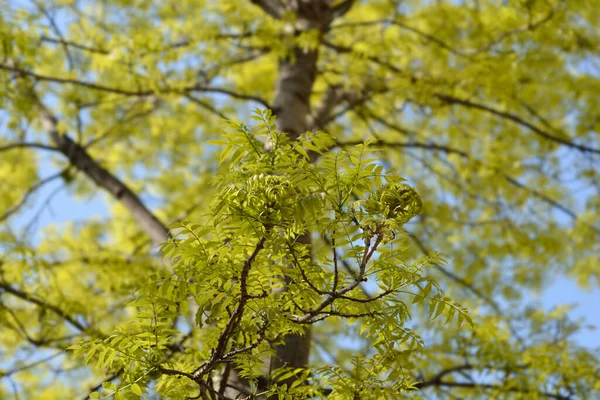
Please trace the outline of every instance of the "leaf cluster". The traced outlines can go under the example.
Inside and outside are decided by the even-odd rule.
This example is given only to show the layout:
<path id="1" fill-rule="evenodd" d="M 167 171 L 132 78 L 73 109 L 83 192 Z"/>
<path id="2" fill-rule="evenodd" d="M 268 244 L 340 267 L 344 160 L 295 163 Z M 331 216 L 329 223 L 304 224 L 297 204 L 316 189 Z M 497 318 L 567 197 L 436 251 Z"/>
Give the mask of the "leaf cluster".
<path id="1" fill-rule="evenodd" d="M 137 317 L 106 338 L 74 346 L 77 355 L 82 354 L 86 363 L 94 359 L 98 368 L 115 371 L 122 370 L 127 378 L 116 393 L 136 393 L 156 374 L 160 393 L 167 396 L 219 393 L 214 377 L 234 366 L 242 376 L 254 382 L 255 393 L 306 397 L 326 390 L 335 398 L 348 398 L 350 392 L 361 398 L 380 398 L 411 389 L 411 359 L 418 356 L 424 344 L 420 336 L 406 326 L 412 305 L 428 300 L 431 319 L 444 315 L 449 320 L 472 323 L 465 309 L 450 300 L 435 281 L 426 275 L 424 269 L 440 258 L 434 254 L 411 262 L 406 259 L 402 226 L 420 211 L 422 204 L 418 194 L 391 171 L 377 164 L 368 142 L 347 151 L 326 152 L 317 163 L 310 163 L 310 152 L 325 153 L 333 139 L 324 133 L 308 134 L 293 143 L 274 129 L 270 112 L 256 110 L 258 125 L 251 129 L 237 122 L 228 122 L 229 129 L 217 143 L 222 146 L 222 160 L 230 158 L 229 166 L 214 182 L 221 190 L 203 224 L 184 222 L 175 226 L 174 238 L 160 247 L 162 254 L 170 260 L 172 273 L 150 276 L 131 305 L 137 309 Z M 330 319 L 346 320 L 348 324 L 357 324 L 361 334 L 372 339 L 377 353 L 374 357 L 356 357 L 354 374 L 340 373 L 334 364 L 311 370 L 290 370 L 286 368 L 269 372 L 259 368 L 288 334 L 305 334 L 305 327 Z M 328 237 L 332 244 L 330 251 L 315 253 L 306 238 L 310 236 Z M 190 308 L 195 310 L 188 333 L 182 336 L 178 322 Z M 197 339 L 195 346 L 186 346 L 185 338 Z M 182 389 L 181 378 L 187 382 Z"/>

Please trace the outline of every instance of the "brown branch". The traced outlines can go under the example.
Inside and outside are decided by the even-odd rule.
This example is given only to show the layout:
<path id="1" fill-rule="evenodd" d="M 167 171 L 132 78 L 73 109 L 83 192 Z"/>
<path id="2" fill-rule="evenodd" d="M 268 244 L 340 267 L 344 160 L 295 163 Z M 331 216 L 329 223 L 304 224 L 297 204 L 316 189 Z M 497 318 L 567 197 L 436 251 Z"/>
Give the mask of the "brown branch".
<path id="1" fill-rule="evenodd" d="M 379 139 L 375 143 L 380 146 L 395 148 L 419 148 L 440 151 L 450 154 L 456 154 L 479 165 L 486 166 L 481 160 L 475 159 L 465 151 L 447 146 L 431 143 L 409 142 L 402 143 L 394 142 L 387 142 Z M 533 196 L 563 212 L 574 220 L 578 219 L 577 214 L 557 201 L 552 199 L 540 192 L 534 189 L 528 187 L 509 175 L 496 168 L 494 169 L 508 182 L 512 185 L 523 190 L 529 191 Z M 416 133 L 389 122 L 373 113 L 369 110 L 367 110 L 368 115 L 373 119 L 390 129 L 404 135 L 416 135 Z M 352 145 L 354 141 L 350 142 L 341 142 L 337 145 Z M 599 231 L 598 227 L 588 224 L 594 230 Z"/>
<path id="2" fill-rule="evenodd" d="M 101 382 L 89 389 L 88 394 L 87 394 L 81 399 L 84 400 L 89 400 L 89 395 L 92 393 L 97 391 L 102 388 L 104 383 L 111 382 L 117 379 L 121 373 L 123 371 L 121 370 L 112 375 L 111 375 L 105 379 Z"/>
<path id="3" fill-rule="evenodd" d="M 566 139 L 556 136 L 541 128 L 529 122 L 515 114 L 499 110 L 490 106 L 459 98 L 445 94 L 437 93 L 433 95 L 440 100 L 449 104 L 457 104 L 487 112 L 502 118 L 507 119 L 527 128 L 545 139 L 585 152 L 600 154 L 600 149 L 591 147 L 576 143 Z M 334 44 L 322 38 L 322 43 L 327 47 L 332 49 L 340 53 L 349 53 L 353 52 L 353 48 Z M 366 57 L 370 60 L 387 68 L 396 73 L 404 73 L 401 69 L 391 64 L 376 57 Z M 416 82 L 416 78 L 411 76 L 410 79 Z"/>
<path id="4" fill-rule="evenodd" d="M 71 41 L 62 38 L 58 39 L 47 36 L 41 36 L 40 41 L 45 42 L 71 47 L 79 50 L 106 55 L 110 55 L 110 51 L 105 50 L 84 45 Z"/>
<path id="5" fill-rule="evenodd" d="M 330 114 L 333 109 L 338 103 L 342 96 L 342 89 L 336 86 L 329 86 L 326 91 L 324 95 L 323 99 L 321 103 L 314 114 L 312 125 L 312 129 L 322 129 L 327 123 L 330 119 Z"/>
<path id="6" fill-rule="evenodd" d="M 48 132 L 58 148 L 69 160 L 74 167 L 81 171 L 99 186 L 106 190 L 126 208 L 145 231 L 152 239 L 156 246 L 168 240 L 170 236 L 168 229 L 145 205 L 135 193 L 126 185 L 92 158 L 84 147 L 74 141 L 66 134 L 60 134 L 57 128 L 59 122 L 42 103 L 35 97 L 40 109 L 40 116 L 44 129 Z"/>
<path id="7" fill-rule="evenodd" d="M 434 386 L 438 383 L 442 381 L 445 376 L 456 372 L 475 369 L 472 365 L 468 363 L 465 364 L 447 368 L 441 371 L 431 378 L 429 379 L 418 382 L 413 386 L 417 387 L 419 389 L 425 388 L 429 386 Z"/>
<path id="8" fill-rule="evenodd" d="M 506 387 L 499 384 L 497 385 L 472 382 L 467 382 L 445 381 L 442 379 L 446 376 L 456 372 L 461 373 L 465 371 L 481 369 L 488 369 L 491 367 L 477 367 L 467 363 L 465 364 L 447 368 L 441 371 L 429 379 L 418 382 L 413 386 L 421 390 L 428 387 L 446 387 L 469 388 L 476 389 L 480 388 L 493 390 L 497 389 L 501 391 L 505 391 L 523 393 L 535 393 L 553 399 L 564 400 L 568 400 L 572 398 L 572 396 L 564 396 L 557 394 L 525 388 Z M 522 369 L 527 368 L 527 365 L 520 365 L 513 368 Z"/>
<path id="9" fill-rule="evenodd" d="M 450 154 L 456 154 L 467 157 L 467 154 L 461 150 L 442 145 L 437 144 L 433 143 L 411 142 L 389 142 L 381 140 L 377 140 L 371 143 L 375 146 L 383 146 L 387 148 L 419 148 L 423 149 L 439 151 L 444 152 Z M 350 141 L 337 141 L 335 146 L 345 147 L 354 146 L 359 144 L 364 143 L 364 140 L 354 140 Z"/>
<path id="10" fill-rule="evenodd" d="M 529 393 L 533 393 L 544 396 L 551 399 L 562 400 L 572 400 L 572 396 L 565 396 L 548 392 L 526 388 L 507 387 L 499 384 L 498 385 L 478 383 L 464 382 L 453 382 L 439 381 L 434 384 L 435 386 L 444 387 L 449 387 L 471 389 L 476 389 L 497 390 L 503 392 L 513 392 L 525 394 Z"/>
<path id="11" fill-rule="evenodd" d="M 364 21 L 347 22 L 335 25 L 330 28 L 330 30 L 334 30 L 347 28 L 378 25 L 393 25 L 409 31 L 416 34 L 421 37 L 454 54 L 460 56 L 466 56 L 474 54 L 476 53 L 472 50 L 466 50 L 456 49 L 442 40 L 434 36 L 397 20 L 384 19 L 380 20 Z"/>
<path id="12" fill-rule="evenodd" d="M 40 41 L 71 47 L 80 50 L 109 56 L 112 51 L 85 45 L 65 39 L 58 39 L 47 36 L 41 36 Z M 165 51 L 185 47 L 197 43 L 196 41 L 186 40 L 180 40 L 167 45 L 155 51 L 158 52 Z M 218 34 L 213 38 L 218 39 L 240 39 L 250 37 L 256 32 L 244 32 L 239 34 L 227 33 Z M 144 56 L 148 54 L 148 52 L 141 52 L 138 56 Z"/>
<path id="13" fill-rule="evenodd" d="M 320 321 L 324 320 L 332 316 L 337 316 L 343 318 L 352 318 L 373 317 L 378 315 L 382 315 L 382 313 L 373 311 L 369 312 L 353 313 L 344 313 L 336 311 L 321 311 L 316 314 L 320 318 L 312 318 L 308 320 L 304 321 L 292 321 L 300 324 L 313 324 Z"/>
<path id="14" fill-rule="evenodd" d="M 353 53 L 354 52 L 353 48 L 333 43 L 329 41 L 322 37 L 321 42 L 324 46 L 333 50 L 341 54 Z M 386 68 L 395 73 L 403 74 L 404 72 L 402 69 L 394 65 L 389 62 L 375 56 L 369 56 L 365 58 Z"/>
<path id="15" fill-rule="evenodd" d="M 338 18 L 342 17 L 350 11 L 355 2 L 355 0 L 345 0 L 340 2 L 329 11 L 332 13 L 333 18 Z"/>
<path id="16" fill-rule="evenodd" d="M 32 362 L 28 364 L 17 367 L 8 371 L 4 371 L 0 372 L 0 379 L 2 379 L 18 373 L 35 367 L 39 365 L 43 364 L 59 356 L 64 354 L 64 350 L 59 352 L 51 355 L 39 360 Z"/>
<path id="17" fill-rule="evenodd" d="M 340 261 L 343 268 L 351 275 L 353 279 L 356 279 L 358 274 L 354 271 L 349 263 L 342 257 L 336 252 L 338 251 L 334 249 L 336 258 Z M 329 237 L 323 234 L 322 238 L 329 247 L 333 250 L 333 243 Z M 359 287 L 367 298 L 372 297 L 368 291 L 361 282 Z"/>
<path id="18" fill-rule="evenodd" d="M 224 120 L 228 119 L 227 118 L 227 117 L 214 107 L 208 103 L 189 94 L 185 96 L 187 97 L 186 98 L 195 104 L 209 111 Z"/>
<path id="19" fill-rule="evenodd" d="M 542 193 L 535 189 L 529 187 L 510 176 L 506 174 L 501 173 L 505 180 L 514 186 L 526 191 L 530 193 L 542 201 L 566 214 L 574 220 L 580 220 L 576 213 L 567 207 L 555 200 Z M 600 233 L 600 228 L 587 221 L 582 221 L 584 223 L 597 233 Z"/>
<path id="20" fill-rule="evenodd" d="M 331 292 L 325 291 L 318 288 L 309 280 L 304 269 L 300 263 L 295 252 L 291 243 L 288 243 L 288 248 L 292 256 L 293 263 L 294 263 L 300 272 L 304 282 L 307 283 L 310 288 L 317 293 L 321 295 L 330 294 L 331 294 Z"/>
<path id="21" fill-rule="evenodd" d="M 546 16 L 538 21 L 504 32 L 485 45 L 477 48 L 469 49 L 458 49 L 453 47 L 447 43 L 433 35 L 406 24 L 395 19 L 386 19 L 367 21 L 346 22 L 332 26 L 330 30 L 341 29 L 349 27 L 380 25 L 394 25 L 413 33 L 456 55 L 464 57 L 474 55 L 488 50 L 501 42 L 506 38 L 510 36 L 528 31 L 532 31 L 544 23 L 552 19 L 555 14 L 555 9 L 552 9 Z"/>
<path id="22" fill-rule="evenodd" d="M 342 299 L 353 302 L 365 304 L 368 303 L 378 300 L 392 293 L 398 289 L 388 289 L 378 294 L 373 296 L 369 296 L 366 298 L 357 298 L 344 295 L 338 296 L 341 300 Z"/>
<path id="23" fill-rule="evenodd" d="M 39 81 L 43 81 L 55 83 L 70 84 L 87 88 L 99 91 L 106 92 L 128 96 L 147 96 L 155 93 L 151 90 L 139 91 L 134 91 L 112 87 L 102 85 L 91 82 L 76 80 L 78 79 L 54 77 L 43 75 L 14 66 L 6 64 L 0 64 L 0 70 L 4 70 L 33 78 Z"/>
<path id="24" fill-rule="evenodd" d="M 335 242 L 335 238 L 332 237 L 331 241 L 332 241 L 333 258 L 334 270 L 334 278 L 332 287 L 332 291 L 337 291 L 339 280 L 338 260 L 337 253 L 337 248 Z"/>
<path id="25" fill-rule="evenodd" d="M 48 19 L 50 26 L 55 33 L 60 39 L 60 42 L 63 48 L 66 57 L 68 62 L 69 68 L 72 71 L 74 64 L 73 58 L 70 52 L 69 48 L 65 43 L 64 38 L 54 18 L 46 8 L 38 1 L 34 0 L 33 2 L 43 15 Z"/>
<path id="26" fill-rule="evenodd" d="M 213 93 L 224 94 L 236 99 L 253 101 L 260 104 L 266 108 L 270 109 L 272 108 L 268 102 L 260 97 L 256 96 L 239 93 L 233 91 L 228 89 L 197 85 L 183 91 L 185 92 L 198 91 L 209 93 Z"/>
<path id="27" fill-rule="evenodd" d="M 19 202 L 7 210 L 4 214 L 0 215 L 0 222 L 4 221 L 17 212 L 25 205 L 30 196 L 34 194 L 38 190 L 45 185 L 53 181 L 62 177 L 70 168 L 70 167 L 64 169 L 57 173 L 43 179 L 37 182 L 31 187 L 27 190 Z"/>
<path id="28" fill-rule="evenodd" d="M 577 215 L 573 211 L 554 200 L 550 198 L 538 191 L 529 187 L 518 181 L 510 176 L 502 174 L 503 176 L 508 182 L 517 187 L 525 190 L 529 192 L 539 199 L 556 208 L 574 219 L 577 219 Z"/>
<path id="29" fill-rule="evenodd" d="M 444 94 L 437 93 L 433 95 L 440 100 L 449 104 L 457 104 L 471 108 L 477 109 L 514 122 L 517 124 L 527 128 L 536 134 L 550 141 L 564 145 L 568 147 L 576 149 L 582 152 L 600 154 L 600 149 L 591 147 L 576 143 L 566 139 L 556 136 L 541 128 L 529 122 L 515 114 L 499 110 L 493 107 L 486 105 Z M 366 58 L 389 69 L 397 73 L 403 73 L 402 70 L 376 57 L 368 57 Z M 326 47 L 329 47 L 341 53 L 348 53 L 353 51 L 352 48 L 336 45 L 323 40 Z M 411 77 L 412 81 L 417 78 Z"/>
<path id="30" fill-rule="evenodd" d="M 281 6 L 278 1 L 268 0 L 249 0 L 254 4 L 259 7 L 269 15 L 278 20 L 281 16 L 282 10 Z"/>
<path id="31" fill-rule="evenodd" d="M 377 234 L 374 245 L 370 245 L 370 238 L 365 239 L 365 248 L 362 260 L 359 267 L 359 272 L 354 281 L 353 281 L 338 291 L 330 292 L 329 293 L 328 297 L 312 310 L 301 316 L 296 316 L 290 319 L 292 322 L 302 324 L 310 324 L 326 318 L 327 316 L 320 318 L 314 319 L 315 316 L 323 314 L 323 310 L 328 307 L 337 299 L 353 290 L 366 280 L 365 277 L 366 266 L 383 239 L 382 234 Z"/>
<path id="32" fill-rule="evenodd" d="M 194 378 L 191 373 L 187 373 L 183 371 L 176 370 L 163 367 L 159 367 L 159 371 L 164 374 L 166 375 L 175 376 L 184 376 L 188 378 L 194 382 Z"/>
<path id="33" fill-rule="evenodd" d="M 416 132 L 410 130 L 388 121 L 373 112 L 372 110 L 366 109 L 365 112 L 369 117 L 378 122 L 384 126 L 402 135 L 406 136 L 410 135 L 417 136 Z"/>
<path id="34" fill-rule="evenodd" d="M 326 109 L 322 110 L 322 114 L 313 123 L 313 129 L 322 129 L 331 122 L 346 114 L 346 113 L 355 109 L 365 104 L 375 96 L 375 95 L 385 93 L 389 91 L 387 87 L 376 89 L 367 87 L 360 93 L 342 92 L 339 96 L 339 100 L 347 100 L 347 105 L 340 110 L 332 114 Z M 332 104 L 331 109 L 336 105 L 337 104 Z"/>
<path id="35" fill-rule="evenodd" d="M 444 275 L 457 283 L 473 293 L 479 298 L 483 300 L 492 307 L 492 309 L 500 315 L 504 315 L 503 314 L 498 304 L 491 298 L 483 293 L 472 285 L 467 282 L 459 276 L 448 270 L 438 263 L 433 262 L 432 265 L 439 271 Z M 422 241 L 413 234 L 409 232 L 409 236 L 426 256 L 430 255 L 429 251 L 422 242 Z"/>
<path id="36" fill-rule="evenodd" d="M 0 307 L 6 311 L 12 318 L 15 322 L 16 327 L 8 326 L 12 329 L 19 333 L 24 337 L 26 341 L 36 347 L 42 347 L 46 346 L 54 348 L 58 348 L 63 353 L 65 346 L 61 344 L 56 345 L 56 343 L 61 342 L 67 341 L 71 339 L 76 338 L 82 336 L 79 334 L 74 334 L 61 337 L 49 338 L 42 338 L 37 339 L 31 336 L 14 311 L 5 305 L 0 302 Z M 51 344 L 55 344 L 54 346 L 50 346 Z"/>
<path id="37" fill-rule="evenodd" d="M 91 329 L 84 325 L 68 314 L 57 306 L 48 303 L 28 293 L 13 287 L 9 284 L 4 282 L 0 282 L 0 287 L 4 292 L 8 293 L 25 301 L 37 305 L 43 309 L 47 309 L 53 312 L 81 332 L 87 332 Z"/>
<path id="38" fill-rule="evenodd" d="M 231 315 L 229 320 L 218 339 L 217 344 L 212 353 L 210 359 L 195 369 L 192 375 L 194 381 L 199 381 L 203 375 L 207 374 L 219 365 L 223 361 L 223 357 L 228 343 L 235 328 L 238 324 L 243 315 L 244 310 L 247 302 L 250 298 L 247 286 L 247 281 L 252 264 L 260 252 L 264 247 L 268 234 L 268 230 L 256 245 L 253 251 L 244 263 L 240 276 L 240 298 L 237 307 Z"/>
<path id="39" fill-rule="evenodd" d="M 252 350 L 259 346 L 266 338 L 266 330 L 268 326 L 268 322 L 265 322 L 258 332 L 258 339 L 253 343 L 242 348 L 235 349 L 230 351 L 226 354 L 222 356 L 222 362 L 232 361 L 235 356 Z"/>
<path id="40" fill-rule="evenodd" d="M 6 70 L 21 75 L 28 76 L 39 81 L 45 81 L 54 83 L 69 84 L 79 86 L 98 91 L 105 92 L 127 96 L 133 96 L 142 97 L 156 94 L 155 90 L 131 90 L 115 87 L 107 86 L 91 82 L 68 78 L 53 77 L 36 73 L 14 66 L 6 64 L 0 64 L 0 70 Z M 256 102 L 267 108 L 271 108 L 267 101 L 257 96 L 249 95 L 238 93 L 228 89 L 198 85 L 194 85 L 186 88 L 178 89 L 164 88 L 164 93 L 175 93 L 184 94 L 193 91 L 200 91 L 208 93 L 215 93 L 224 94 L 236 99 L 243 100 L 248 100 Z"/>
<path id="41" fill-rule="evenodd" d="M 148 116 L 155 112 L 160 107 L 160 98 L 149 96 L 148 101 L 152 105 L 149 109 L 128 115 L 122 118 L 120 118 L 108 127 L 101 133 L 99 135 L 94 137 L 82 145 L 86 150 L 109 137 L 117 128 L 123 129 L 127 124 L 137 119 L 143 118 Z M 138 104 L 143 100 L 140 99 L 135 101 L 131 108 L 130 108 L 125 112 L 128 113 Z"/>
<path id="42" fill-rule="evenodd" d="M 586 152 L 600 154 L 600 149 L 590 147 L 580 144 L 574 143 L 569 140 L 555 136 L 539 127 L 534 125 L 515 114 L 499 110 L 490 106 L 489 106 L 469 100 L 463 99 L 453 96 L 442 94 L 435 94 L 435 97 L 444 102 L 451 104 L 458 104 L 470 108 L 477 109 L 514 122 L 517 124 L 527 128 L 542 137 L 550 141 L 564 145 L 568 147 L 576 149 L 582 152 Z"/>
<path id="43" fill-rule="evenodd" d="M 56 152 L 60 151 L 58 148 L 40 143 L 28 142 L 19 142 L 15 143 L 11 143 L 4 145 L 0 146 L 0 152 L 6 151 L 19 148 L 29 148 L 38 149 Z"/>

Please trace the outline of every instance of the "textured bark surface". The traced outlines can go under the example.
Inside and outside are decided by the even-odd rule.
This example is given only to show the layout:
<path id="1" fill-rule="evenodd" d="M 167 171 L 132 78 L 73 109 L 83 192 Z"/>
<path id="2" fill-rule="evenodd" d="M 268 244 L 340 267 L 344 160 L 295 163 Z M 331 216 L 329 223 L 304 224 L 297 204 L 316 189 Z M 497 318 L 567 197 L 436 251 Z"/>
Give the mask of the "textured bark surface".
<path id="1" fill-rule="evenodd" d="M 325 119 L 335 105 L 337 96 L 329 96 L 314 118 L 311 109 L 311 96 L 317 73 L 318 50 L 309 50 L 294 48 L 290 57 L 280 60 L 273 109 L 276 119 L 277 130 L 288 134 L 293 141 L 301 135 L 315 126 L 315 119 Z M 344 15 L 351 7 L 354 1 L 350 0 L 338 2 L 333 2 L 325 0 L 299 0 L 286 3 L 286 7 L 292 7 L 297 19 L 293 28 L 294 34 L 313 29 L 325 32 L 334 18 Z M 310 327 L 307 327 L 304 335 L 288 335 L 285 339 L 285 343 L 276 347 L 276 355 L 271 362 L 271 369 L 286 366 L 296 368 L 307 367 L 309 358 L 311 343 L 311 336 Z M 309 232 L 298 239 L 302 243 L 310 245 L 312 239 Z M 262 4 L 264 10 L 270 12 L 265 7 L 271 3 Z M 254 1 L 260 5 L 261 1 Z"/>
<path id="2" fill-rule="evenodd" d="M 306 53 L 299 49 L 294 49 L 294 60 L 289 59 L 280 61 L 279 66 L 279 73 L 276 86 L 275 98 L 273 102 L 273 111 L 276 116 L 276 122 L 278 130 L 287 133 L 293 141 L 296 139 L 309 128 L 309 121 L 311 113 L 310 100 L 312 89 L 316 74 L 316 64 L 318 56 L 318 52 L 314 51 Z"/>
<path id="3" fill-rule="evenodd" d="M 74 141 L 66 134 L 59 133 L 57 129 L 58 120 L 41 104 L 41 121 L 44 128 L 50 135 L 59 151 L 65 155 L 72 165 L 87 176 L 96 184 L 108 192 L 127 209 L 138 224 L 151 238 L 154 245 L 158 245 L 167 241 L 169 237 L 169 232 L 165 225 L 150 211 L 136 194 L 123 182 L 103 167 L 89 155 L 86 149 Z"/>
<path id="4" fill-rule="evenodd" d="M 296 47 L 291 57 L 280 60 L 273 110 L 276 116 L 277 129 L 288 134 L 292 140 L 296 140 L 300 135 L 308 130 L 312 126 L 310 98 L 316 76 L 317 69 L 318 51 L 305 51 Z M 271 369 L 283 367 L 302 368 L 308 365 L 311 343 L 310 327 L 306 327 L 304 335 L 296 334 L 288 335 L 285 339 L 285 343 L 276 347 L 276 355 L 271 362 Z M 326 14 L 316 14 L 304 16 L 300 13 L 307 10 L 311 11 L 318 10 L 319 6 L 297 10 L 300 18 L 305 17 L 312 18 L 301 22 L 306 27 L 324 27 L 324 20 L 329 20 Z M 310 245 L 311 241 L 310 233 L 307 233 L 298 239 L 302 243 Z M 317 0 L 312 3 L 322 3 Z"/>

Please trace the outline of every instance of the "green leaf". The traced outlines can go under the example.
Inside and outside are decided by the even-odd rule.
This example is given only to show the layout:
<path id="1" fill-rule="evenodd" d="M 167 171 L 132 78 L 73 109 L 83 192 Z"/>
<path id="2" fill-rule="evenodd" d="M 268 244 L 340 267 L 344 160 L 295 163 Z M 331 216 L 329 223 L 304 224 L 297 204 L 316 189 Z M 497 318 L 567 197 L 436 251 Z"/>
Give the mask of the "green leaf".
<path id="1" fill-rule="evenodd" d="M 139 385 L 137 383 L 133 383 L 131 386 L 131 389 L 134 394 L 141 397 L 143 394 L 143 392 Z"/>
<path id="2" fill-rule="evenodd" d="M 116 385 L 112 382 L 108 381 L 110 382 L 104 382 L 102 385 L 102 386 L 104 389 L 113 391 L 117 390 L 117 389 Z"/>

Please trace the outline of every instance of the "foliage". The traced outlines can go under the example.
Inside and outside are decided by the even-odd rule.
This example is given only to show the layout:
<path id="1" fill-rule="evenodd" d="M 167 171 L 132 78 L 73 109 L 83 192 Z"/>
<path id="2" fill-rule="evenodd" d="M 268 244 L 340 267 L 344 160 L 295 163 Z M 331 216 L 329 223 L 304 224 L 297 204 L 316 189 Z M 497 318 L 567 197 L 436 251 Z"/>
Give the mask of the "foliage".
<path id="1" fill-rule="evenodd" d="M 600 5 L 598 0 L 455 0 L 449 1 L 102 0 L 0 1 L 0 397 L 59 399 L 91 396 L 137 398 L 195 396 L 218 386 L 231 356 L 256 392 L 314 391 L 330 398 L 406 397 L 536 399 L 595 399 L 600 391 L 599 353 L 580 341 L 586 327 L 566 305 L 547 311 L 533 298 L 556 280 L 573 279 L 582 287 L 597 291 L 599 280 L 600 224 L 598 110 L 600 95 Z M 300 369 L 267 371 L 279 343 L 310 326 L 311 362 Z M 92 203 L 85 218 L 76 217 L 73 199 Z M 259 118 L 253 127 L 222 120 L 247 120 Z M 251 113 L 258 106 L 275 114 Z M 62 208 L 54 224 L 51 210 Z"/>
<path id="2" fill-rule="evenodd" d="M 254 379 L 252 387 L 267 393 L 300 397 L 322 395 L 320 388 L 327 388 L 331 398 L 393 398 L 411 387 L 411 359 L 422 351 L 423 341 L 419 335 L 406 327 L 410 304 L 428 302 L 430 317 L 446 316 L 447 320 L 472 323 L 465 309 L 450 300 L 435 281 L 424 275 L 423 269 L 438 258 L 432 255 L 409 263 L 405 257 L 402 225 L 420 212 L 421 200 L 409 185 L 397 183 L 400 179 L 376 163 L 366 142 L 348 151 L 327 152 L 317 164 L 311 163 L 305 149 L 324 152 L 333 140 L 321 132 L 291 144 L 288 136 L 275 130 L 273 116 L 257 111 L 256 117 L 263 121 L 253 130 L 240 123 L 229 123 L 237 130 L 212 143 L 224 144 L 221 159 L 234 167 L 219 179 L 221 189 L 211 213 L 202 224 L 182 223 L 175 239 L 161 246 L 162 255 L 171 259 L 172 274 L 151 275 L 132 303 L 138 316 L 106 338 L 93 340 L 70 347 L 88 363 L 96 360 L 96 365 L 111 372 L 124 371 L 124 386 L 117 388 L 111 385 L 105 397 L 114 392 L 118 398 L 129 392 L 140 395 L 151 374 L 163 376 L 157 381 L 157 393 L 167 398 L 193 397 L 199 392 L 220 392 L 212 379 L 216 372 L 235 364 L 243 377 Z M 259 389 L 258 379 L 265 373 L 258 367 L 288 333 L 304 333 L 303 327 L 329 318 L 345 319 L 373 342 L 377 353 L 373 358 L 355 357 L 353 374 L 343 371 L 336 365 L 327 365 L 306 372 L 285 368 L 271 371 L 274 379 L 269 386 Z M 195 308 L 193 336 L 199 341 L 192 346 L 177 328 L 178 309 Z M 311 248 L 299 240 L 307 232 L 330 238 L 332 250 L 310 256 Z M 256 135 L 265 135 L 274 146 L 266 153 L 259 145 Z M 173 342 L 186 349 L 174 357 L 169 345 Z M 379 291 L 373 293 L 364 286 L 365 281 L 378 285 Z"/>

